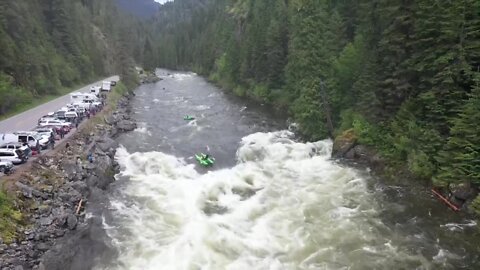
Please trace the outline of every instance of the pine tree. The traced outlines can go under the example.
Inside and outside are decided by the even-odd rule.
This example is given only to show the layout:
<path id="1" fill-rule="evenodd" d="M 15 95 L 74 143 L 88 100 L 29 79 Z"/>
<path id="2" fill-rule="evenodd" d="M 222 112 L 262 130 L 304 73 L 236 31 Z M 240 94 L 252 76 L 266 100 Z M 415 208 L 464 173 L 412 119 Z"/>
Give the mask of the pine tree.
<path id="1" fill-rule="evenodd" d="M 453 126 L 451 130 L 451 135 L 444 149 L 440 154 L 438 158 L 440 164 L 440 169 L 434 180 L 437 185 L 445 185 L 449 183 L 459 183 L 470 182 L 480 186 L 480 137 L 478 133 L 478 124 L 480 121 L 480 73 L 478 73 L 476 83 L 467 101 L 463 106 L 458 116 L 453 122 Z"/>

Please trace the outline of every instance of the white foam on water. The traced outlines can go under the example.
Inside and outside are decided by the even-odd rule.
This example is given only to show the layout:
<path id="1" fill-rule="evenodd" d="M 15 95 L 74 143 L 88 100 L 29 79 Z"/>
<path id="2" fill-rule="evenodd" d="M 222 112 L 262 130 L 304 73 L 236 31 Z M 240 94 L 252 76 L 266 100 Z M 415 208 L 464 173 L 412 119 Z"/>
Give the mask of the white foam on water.
<path id="1" fill-rule="evenodd" d="M 148 135 L 151 136 L 151 132 L 148 130 L 147 125 L 147 124 L 143 122 L 140 122 L 136 125 L 139 126 L 133 131 L 135 132 Z"/>
<path id="2" fill-rule="evenodd" d="M 176 73 L 171 75 L 171 78 L 175 79 L 177 81 L 182 81 L 186 79 L 191 78 L 195 76 L 197 76 L 193 73 L 186 73 L 188 74 L 181 73 Z"/>
<path id="3" fill-rule="evenodd" d="M 199 105 L 195 107 L 194 106 L 194 110 L 198 111 L 202 111 L 210 109 L 210 106 L 206 105 Z"/>
<path id="4" fill-rule="evenodd" d="M 421 255 L 409 253 L 391 241 L 386 228 L 378 217 L 378 206 L 367 188 L 366 180 L 359 177 L 353 169 L 341 167 L 330 160 L 332 141 L 322 141 L 311 143 L 294 142 L 292 133 L 287 131 L 270 133 L 256 133 L 243 138 L 237 153 L 238 164 L 232 168 L 201 174 L 194 169 L 194 165 L 180 158 L 160 152 L 128 153 L 123 147 L 117 151 L 116 158 L 121 167 L 120 177 L 126 177 L 130 180 L 120 191 L 123 195 L 112 199 L 111 205 L 116 226 L 105 226 L 106 230 L 119 254 L 114 263 L 100 269 L 206 269 L 244 270 L 249 269 L 385 269 L 429 269 L 432 263 Z M 124 199 L 129 198 L 129 205 L 125 206 Z"/>
<path id="5" fill-rule="evenodd" d="M 466 228 L 476 227 L 477 226 L 477 222 L 474 220 L 468 220 L 464 223 L 448 223 L 444 225 L 440 225 L 440 227 L 445 228 L 451 231 L 462 231 Z"/>

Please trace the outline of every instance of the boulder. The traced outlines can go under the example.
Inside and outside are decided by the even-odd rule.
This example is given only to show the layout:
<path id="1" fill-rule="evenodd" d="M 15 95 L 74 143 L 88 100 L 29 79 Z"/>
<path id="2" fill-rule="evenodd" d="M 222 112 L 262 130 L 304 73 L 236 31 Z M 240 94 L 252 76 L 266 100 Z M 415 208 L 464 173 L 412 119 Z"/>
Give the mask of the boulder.
<path id="1" fill-rule="evenodd" d="M 49 217 L 44 217 L 40 218 L 40 222 L 39 220 L 41 226 L 48 226 L 52 224 L 53 223 L 53 219 L 52 216 L 47 216 Z"/>
<path id="2" fill-rule="evenodd" d="M 33 198 L 33 188 L 22 183 L 18 181 L 14 183 L 18 188 L 22 194 L 25 198 L 29 198 L 29 199 Z"/>
<path id="3" fill-rule="evenodd" d="M 108 185 L 112 183 L 114 180 L 114 178 L 112 177 L 107 176 L 103 175 L 104 176 L 99 176 L 91 175 L 87 180 L 88 188 L 89 186 L 91 192 L 93 188 L 98 188 L 104 190 L 108 187 Z"/>
<path id="4" fill-rule="evenodd" d="M 74 179 L 76 175 L 78 170 L 78 166 L 76 162 L 67 160 L 68 161 L 63 162 L 62 164 L 62 168 L 66 176 L 69 180 L 73 180 Z"/>
<path id="5" fill-rule="evenodd" d="M 76 228 L 78 221 L 77 217 L 75 215 L 71 214 L 69 214 L 67 218 L 67 225 L 70 230 L 72 230 Z"/>
<path id="6" fill-rule="evenodd" d="M 37 244 L 36 249 L 40 250 L 41 251 L 46 251 L 50 248 L 49 247 L 46 243 L 40 242 L 42 243 Z"/>
<path id="7" fill-rule="evenodd" d="M 335 158 L 344 158 L 347 153 L 356 145 L 357 141 L 357 137 L 355 134 L 353 129 L 350 129 L 345 131 L 340 135 L 336 137 L 333 146 L 332 153 L 332 157 Z"/>
<path id="8" fill-rule="evenodd" d="M 96 156 L 94 163 L 96 166 L 96 168 L 94 169 L 97 173 L 97 175 L 102 175 L 106 173 L 107 172 L 112 171 L 113 164 L 113 160 L 108 156 L 107 155 L 104 155 L 100 156 Z"/>
<path id="9" fill-rule="evenodd" d="M 463 184 L 451 185 L 449 186 L 450 190 L 453 195 L 454 198 L 458 200 L 462 203 L 472 200 L 478 195 L 478 191 L 469 183 L 461 183 Z"/>
<path id="10" fill-rule="evenodd" d="M 137 126 L 135 122 L 127 120 L 123 120 L 119 122 L 118 121 L 117 126 L 116 124 L 117 128 L 123 131 L 133 131 Z"/>
<path id="11" fill-rule="evenodd" d="M 107 153 L 118 148 L 118 146 L 119 144 L 114 140 L 108 137 L 101 137 L 97 142 L 97 147 L 104 152 Z"/>
<path id="12" fill-rule="evenodd" d="M 88 191 L 88 188 L 87 183 L 86 183 L 82 181 L 76 181 L 71 184 L 71 187 L 76 190 L 80 193 L 84 195 L 87 195 Z"/>

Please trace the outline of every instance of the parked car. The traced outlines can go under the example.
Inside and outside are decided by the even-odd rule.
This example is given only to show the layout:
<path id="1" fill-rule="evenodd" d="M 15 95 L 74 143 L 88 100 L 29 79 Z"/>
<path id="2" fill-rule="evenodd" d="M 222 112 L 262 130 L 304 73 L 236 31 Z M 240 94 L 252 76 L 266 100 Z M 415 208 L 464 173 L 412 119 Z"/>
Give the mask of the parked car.
<path id="1" fill-rule="evenodd" d="M 7 160 L 1 160 L 0 158 L 0 173 L 3 173 L 7 175 L 13 172 L 13 166 L 14 166 L 12 162 Z"/>
<path id="2" fill-rule="evenodd" d="M 116 86 L 116 81 L 112 81 L 110 82 L 111 86 Z"/>
<path id="3" fill-rule="evenodd" d="M 69 118 L 77 118 L 78 116 L 78 114 L 77 114 L 75 109 L 72 110 L 74 111 L 69 111 L 65 113 L 65 117 L 68 119 Z"/>
<path id="4" fill-rule="evenodd" d="M 52 120 L 64 121 L 57 118 L 53 115 L 54 116 L 46 115 L 46 116 L 42 116 L 41 119 L 40 117 L 37 124 L 40 124 L 41 121 Z"/>
<path id="5" fill-rule="evenodd" d="M 35 129 L 35 131 L 36 131 L 43 136 L 46 135 L 53 136 L 54 138 L 54 140 L 59 140 L 61 139 L 59 133 L 58 135 L 59 129 L 63 128 L 62 127 L 50 126 L 40 126 Z"/>
<path id="6" fill-rule="evenodd" d="M 37 128 L 35 130 L 41 138 L 40 140 L 40 144 L 42 148 L 43 149 L 47 149 L 50 145 L 51 140 L 50 139 L 52 136 L 54 140 L 55 139 L 55 135 L 56 133 L 54 129 L 50 128 Z"/>
<path id="7" fill-rule="evenodd" d="M 27 143 L 30 148 L 40 154 L 41 150 L 41 149 L 45 149 L 48 144 L 48 140 L 46 140 L 40 135 L 37 132 L 33 131 L 22 131 L 18 132 L 13 133 L 18 136 L 18 141 L 23 143 Z"/>
<path id="8" fill-rule="evenodd" d="M 10 149 L 5 149 L 1 148 L 0 151 L 0 159 L 3 161 L 9 161 L 16 165 L 21 164 L 26 162 L 28 158 L 25 155 L 21 150 L 17 149 L 16 150 Z"/>
<path id="9" fill-rule="evenodd" d="M 100 93 L 101 87 L 99 86 L 92 86 L 90 89 L 90 93 L 93 94 L 95 94 L 97 97 Z"/>
<path id="10" fill-rule="evenodd" d="M 71 123 L 58 120 L 42 120 L 41 122 L 40 120 L 39 126 L 53 126 L 64 127 L 71 128 L 72 126 L 72 124 Z"/>
<path id="11" fill-rule="evenodd" d="M 55 112 L 55 117 L 60 120 L 64 120 L 66 117 L 65 115 L 68 110 L 68 108 L 66 107 L 62 107 L 62 108 Z"/>
<path id="12" fill-rule="evenodd" d="M 19 142 L 13 142 L 11 143 L 0 145 L 0 150 L 18 150 L 22 152 L 22 153 L 28 161 L 28 158 L 32 156 L 32 151 L 29 146 Z"/>

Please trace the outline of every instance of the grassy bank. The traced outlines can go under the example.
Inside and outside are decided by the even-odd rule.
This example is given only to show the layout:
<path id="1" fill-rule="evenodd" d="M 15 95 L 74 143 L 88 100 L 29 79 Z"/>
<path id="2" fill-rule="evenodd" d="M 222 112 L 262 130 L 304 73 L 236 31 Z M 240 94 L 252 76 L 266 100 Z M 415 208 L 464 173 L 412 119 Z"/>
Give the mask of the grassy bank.
<path id="1" fill-rule="evenodd" d="M 6 194 L 5 192 L 0 190 L 0 239 L 5 243 L 11 243 L 16 236 L 18 223 L 22 221 L 22 216 L 21 212 L 15 209 L 14 199 Z"/>

